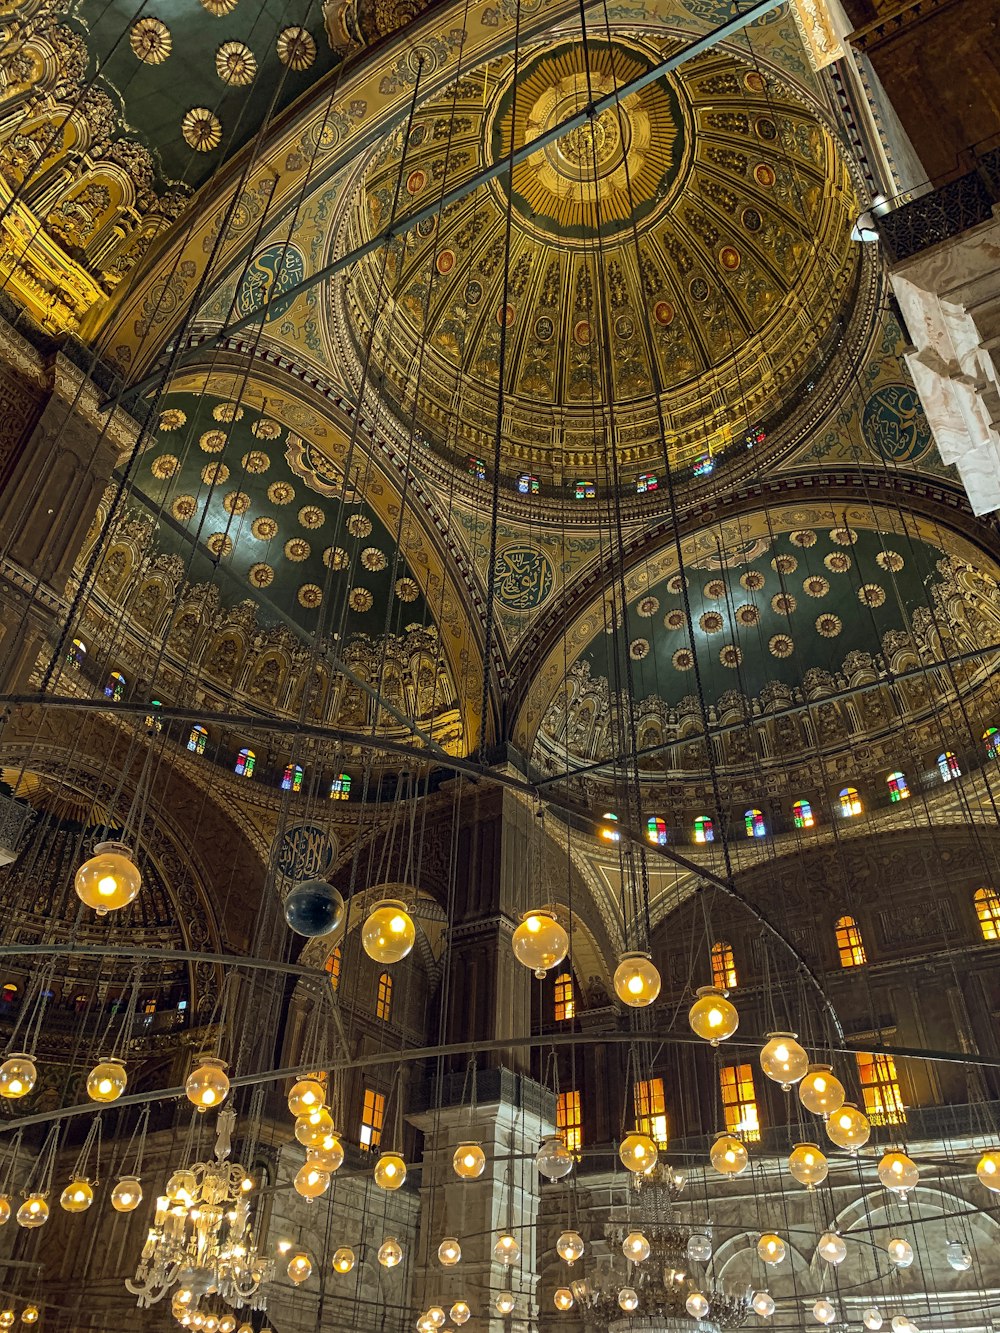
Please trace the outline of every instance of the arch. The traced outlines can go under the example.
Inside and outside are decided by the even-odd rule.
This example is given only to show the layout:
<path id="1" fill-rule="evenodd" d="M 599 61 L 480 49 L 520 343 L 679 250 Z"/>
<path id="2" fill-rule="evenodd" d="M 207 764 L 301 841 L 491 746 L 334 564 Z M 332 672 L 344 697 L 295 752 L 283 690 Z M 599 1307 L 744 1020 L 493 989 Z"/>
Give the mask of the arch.
<path id="1" fill-rule="evenodd" d="M 378 976 L 375 1016 L 379 1020 L 387 1023 L 391 1021 L 391 1016 L 393 992 L 393 979 L 388 971 L 384 971 Z"/>
<path id="2" fill-rule="evenodd" d="M 753 838 L 765 837 L 767 830 L 763 812 L 755 807 L 746 811 L 744 815 L 745 828 L 747 836 Z"/>
<path id="3" fill-rule="evenodd" d="M 253 777 L 256 761 L 256 756 L 254 750 L 247 748 L 243 748 L 238 753 L 234 768 L 236 775 L 248 779 Z"/>
<path id="4" fill-rule="evenodd" d="M 865 947 L 859 926 L 855 918 L 849 915 L 844 915 L 838 919 L 835 925 L 835 938 L 841 967 L 845 968 L 863 965 L 867 962 Z"/>
<path id="5" fill-rule="evenodd" d="M 814 828 L 815 821 L 810 802 L 806 800 L 798 800 L 792 804 L 792 814 L 794 826 L 798 829 Z"/>
<path id="6" fill-rule="evenodd" d="M 666 845 L 668 838 L 668 832 L 666 822 L 660 817 L 654 816 L 647 819 L 647 837 L 651 844 L 663 846 Z"/>
<path id="7" fill-rule="evenodd" d="M 104 692 L 105 696 L 115 702 L 122 701 L 127 684 L 126 679 L 122 673 L 118 671 L 114 671 L 110 673 L 104 687 Z"/>
<path id="8" fill-rule="evenodd" d="M 341 772 L 332 780 L 329 792 L 329 799 L 348 800 L 350 797 L 352 781 L 351 775 L 345 772 Z"/>
<path id="9" fill-rule="evenodd" d="M 80 669 L 84 664 L 88 652 L 85 642 L 79 638 L 74 638 L 67 652 L 66 659 L 67 665 L 76 669 Z"/>
<path id="10" fill-rule="evenodd" d="M 846 786 L 839 792 L 840 810 L 842 817 L 849 818 L 861 815 L 863 811 L 863 804 L 858 789 L 852 786 Z"/>
<path id="11" fill-rule="evenodd" d="M 204 726 L 197 724 L 190 731 L 187 743 L 187 749 L 192 752 L 201 755 L 205 753 L 209 734 L 207 730 Z"/>
<path id="12" fill-rule="evenodd" d="M 709 843 L 714 841 L 714 826 L 711 817 L 700 815 L 695 818 L 693 826 L 693 833 L 694 841 L 699 844 Z"/>
<path id="13" fill-rule="evenodd" d="M 981 933 L 984 940 L 990 941 L 1000 939 L 1000 896 L 995 889 L 990 886 L 985 886 L 976 890 L 973 896 L 974 905 Z"/>
<path id="14" fill-rule="evenodd" d="M 298 794 L 301 790 L 304 778 L 304 769 L 298 765 L 290 764 L 285 767 L 281 783 L 282 790 L 291 791 Z"/>
<path id="15" fill-rule="evenodd" d="M 906 777 L 903 772 L 898 770 L 889 774 L 886 779 L 891 802 L 898 802 L 909 798 L 910 792 Z"/>
<path id="16" fill-rule="evenodd" d="M 618 826 L 618 815 L 613 812 L 607 811 L 602 815 L 599 835 L 605 842 L 618 843 L 621 838 L 621 832 Z"/>

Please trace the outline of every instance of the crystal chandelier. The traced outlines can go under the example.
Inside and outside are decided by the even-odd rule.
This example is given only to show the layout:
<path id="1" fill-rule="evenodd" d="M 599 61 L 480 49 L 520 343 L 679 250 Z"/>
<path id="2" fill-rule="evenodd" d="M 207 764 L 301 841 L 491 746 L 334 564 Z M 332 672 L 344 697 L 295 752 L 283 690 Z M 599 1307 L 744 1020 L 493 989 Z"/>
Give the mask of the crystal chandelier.
<path id="1" fill-rule="evenodd" d="M 266 1310 L 266 1285 L 273 1276 L 274 1262 L 259 1255 L 251 1226 L 248 1195 L 253 1183 L 242 1165 L 229 1162 L 235 1114 L 230 1107 L 220 1112 L 213 1160 L 195 1163 L 174 1172 L 167 1183 L 166 1194 L 158 1198 L 153 1225 L 149 1230 L 133 1280 L 126 1280 L 126 1288 L 138 1297 L 137 1305 L 149 1308 L 176 1286 L 174 1302 L 191 1307 L 202 1296 L 216 1293 L 231 1306 Z"/>

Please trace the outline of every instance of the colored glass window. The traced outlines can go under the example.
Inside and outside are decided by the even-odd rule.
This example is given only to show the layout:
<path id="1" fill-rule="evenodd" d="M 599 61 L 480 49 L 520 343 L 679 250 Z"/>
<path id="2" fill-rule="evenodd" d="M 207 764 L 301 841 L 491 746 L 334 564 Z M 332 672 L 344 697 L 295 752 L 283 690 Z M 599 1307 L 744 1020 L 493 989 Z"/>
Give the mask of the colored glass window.
<path id="1" fill-rule="evenodd" d="M 760 1125 L 752 1067 L 749 1063 L 720 1067 L 719 1076 L 726 1131 L 746 1142 L 760 1141 Z"/>
<path id="2" fill-rule="evenodd" d="M 865 1112 L 873 1126 L 881 1126 L 905 1123 L 906 1118 L 893 1057 L 888 1055 L 858 1052 L 856 1057 L 863 1097 Z"/>
<path id="3" fill-rule="evenodd" d="M 539 490 L 539 481 L 538 477 L 531 474 L 520 474 L 517 480 L 517 489 L 522 494 L 538 494 Z"/>
<path id="4" fill-rule="evenodd" d="M 569 1090 L 558 1094 L 556 1113 L 556 1124 L 559 1134 L 567 1148 L 575 1154 L 579 1154 L 582 1148 L 582 1118 L 581 1095 L 578 1090 Z"/>
<path id="5" fill-rule="evenodd" d="M 556 1021 L 563 1021 L 572 1019 L 575 1014 L 575 999 L 573 979 L 571 973 L 562 973 L 555 979 L 554 1002 L 554 1016 Z"/>
<path id="6" fill-rule="evenodd" d="M 662 846 L 667 844 L 667 826 L 664 820 L 659 817 L 650 817 L 647 821 L 647 836 L 650 843 Z"/>
<path id="7" fill-rule="evenodd" d="M 123 698 L 126 685 L 125 677 L 119 672 L 112 672 L 104 688 L 104 693 L 106 697 L 110 698 L 114 701 L 119 701 Z"/>
<path id="8" fill-rule="evenodd" d="M 811 808 L 811 804 L 807 801 L 800 800 L 795 802 L 792 807 L 793 820 L 796 828 L 812 828 L 815 822 Z"/>
<path id="9" fill-rule="evenodd" d="M 486 465 L 484 460 L 470 455 L 467 462 L 467 469 L 469 473 L 478 479 L 485 480 L 486 476 Z"/>
<path id="10" fill-rule="evenodd" d="M 144 723 L 147 729 L 152 732 L 158 733 L 162 732 L 162 718 L 156 715 L 156 710 L 162 709 L 162 702 L 154 698 L 150 703 L 151 712 L 145 716 Z"/>
<path id="11" fill-rule="evenodd" d="M 745 812 L 745 824 L 746 832 L 748 837 L 764 837 L 766 834 L 766 826 L 763 814 L 759 809 L 752 809 Z"/>
<path id="12" fill-rule="evenodd" d="M 348 773 L 341 773 L 332 781 L 330 789 L 330 799 L 340 799 L 345 800 L 349 799 L 352 779 Z"/>
<path id="13" fill-rule="evenodd" d="M 984 887 L 977 890 L 974 895 L 974 903 L 982 935 L 984 940 L 995 940 L 1000 939 L 1000 896 L 992 887 Z"/>
<path id="14" fill-rule="evenodd" d="M 1000 728 L 994 727 L 990 727 L 982 734 L 982 739 L 985 744 L 988 758 L 996 758 L 1000 757 Z"/>
<path id="15" fill-rule="evenodd" d="M 634 1103 L 637 1129 L 647 1134 L 665 1151 L 669 1143 L 669 1125 L 665 1105 L 664 1081 L 661 1077 L 637 1081 L 634 1086 Z"/>
<path id="16" fill-rule="evenodd" d="M 596 495 L 596 485 L 593 480 L 585 479 L 579 479 L 574 482 L 573 490 L 575 499 L 580 500 L 594 498 Z"/>
<path id="17" fill-rule="evenodd" d="M 886 780 L 889 790 L 891 802 L 897 802 L 909 798 L 910 793 L 905 775 L 900 770 L 889 774 Z"/>
<path id="18" fill-rule="evenodd" d="M 836 940 L 841 967 L 851 967 L 865 964 L 867 960 L 864 945 L 859 926 L 854 917 L 844 915 L 835 924 Z"/>
<path id="19" fill-rule="evenodd" d="M 300 792 L 302 787 L 304 776 L 303 770 L 300 766 L 294 765 L 287 765 L 284 771 L 281 785 L 283 790 L 290 790 L 294 792 Z"/>
<path id="20" fill-rule="evenodd" d="M 638 494 L 642 494 L 658 490 L 658 478 L 656 474 L 648 473 L 640 475 L 637 479 L 636 488 Z"/>
<path id="21" fill-rule="evenodd" d="M 66 660 L 68 665 L 77 669 L 81 667 L 86 657 L 87 651 L 85 643 L 79 639 L 73 639 L 67 654 Z"/>
<path id="22" fill-rule="evenodd" d="M 718 941 L 712 944 L 711 955 L 712 985 L 724 990 L 734 989 L 738 984 L 737 974 L 732 946 L 728 942 Z"/>
<path id="23" fill-rule="evenodd" d="M 365 1151 L 379 1147 L 384 1121 L 385 1095 L 371 1089 L 364 1089 L 362 1117 L 359 1139 L 360 1145 Z"/>
<path id="24" fill-rule="evenodd" d="M 842 816 L 846 818 L 861 815 L 863 811 L 863 805 L 858 790 L 853 787 L 847 786 L 840 791 L 840 806 Z"/>
<path id="25" fill-rule="evenodd" d="M 765 431 L 759 427 L 754 427 L 747 431 L 744 438 L 747 448 L 751 449 L 764 443 L 767 437 Z"/>
<path id="26" fill-rule="evenodd" d="M 953 752 L 947 751 L 938 756 L 937 765 L 943 781 L 948 781 L 961 776 L 961 770 L 957 758 Z"/>
<path id="27" fill-rule="evenodd" d="M 188 750 L 200 755 L 205 753 L 207 743 L 208 735 L 207 729 L 199 725 L 194 726 L 189 734 L 187 745 Z"/>
<path id="28" fill-rule="evenodd" d="M 327 959 L 325 965 L 325 969 L 329 975 L 332 988 L 336 991 L 339 987 L 342 959 L 342 949 L 339 943 L 333 950 Z"/>
<path id="29" fill-rule="evenodd" d="M 695 463 L 692 474 L 696 477 L 701 477 L 709 475 L 714 471 L 715 464 L 712 456 L 704 456 Z"/>
<path id="30" fill-rule="evenodd" d="M 701 844 L 708 843 L 714 841 L 714 827 L 711 818 L 704 816 L 698 816 L 694 821 L 694 842 Z"/>
<path id="31" fill-rule="evenodd" d="M 253 776 L 256 758 L 255 753 L 249 749 L 242 749 L 238 754 L 235 766 L 235 771 L 237 775 L 249 778 Z"/>
<path id="32" fill-rule="evenodd" d="M 618 816 L 612 812 L 605 812 L 603 816 L 600 831 L 601 838 L 606 841 L 616 843 L 620 841 L 621 833 L 618 827 Z"/>

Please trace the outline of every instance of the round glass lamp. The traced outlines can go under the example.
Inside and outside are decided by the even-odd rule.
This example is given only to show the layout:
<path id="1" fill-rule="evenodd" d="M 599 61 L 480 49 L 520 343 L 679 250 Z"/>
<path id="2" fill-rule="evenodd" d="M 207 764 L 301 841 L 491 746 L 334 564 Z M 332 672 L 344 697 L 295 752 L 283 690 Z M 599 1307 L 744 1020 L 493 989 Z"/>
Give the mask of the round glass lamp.
<path id="1" fill-rule="evenodd" d="M 831 1066 L 822 1064 L 810 1064 L 806 1073 L 798 1084 L 798 1093 L 800 1101 L 805 1108 L 813 1113 L 828 1117 L 843 1106 L 845 1099 L 845 1091 L 843 1086 L 833 1073 Z"/>
<path id="2" fill-rule="evenodd" d="M 685 1308 L 691 1317 L 697 1319 L 703 1319 L 709 1314 L 710 1304 L 706 1297 L 700 1291 L 692 1291 L 685 1300 Z"/>
<path id="3" fill-rule="evenodd" d="M 556 1289 L 553 1296 L 553 1303 L 556 1310 L 563 1312 L 571 1310 L 575 1302 L 571 1289 L 562 1287 Z"/>
<path id="4" fill-rule="evenodd" d="M 440 1244 L 437 1252 L 439 1262 L 446 1267 L 456 1266 L 461 1260 L 462 1252 L 459 1241 L 453 1237 L 447 1237 Z"/>
<path id="5" fill-rule="evenodd" d="M 455 1302 L 450 1308 L 449 1313 L 451 1320 L 458 1326 L 464 1325 L 468 1321 L 471 1316 L 471 1307 L 464 1301 L 460 1300 Z"/>
<path id="6" fill-rule="evenodd" d="M 904 1152 L 890 1151 L 885 1154 L 878 1163 L 877 1172 L 880 1181 L 885 1187 L 901 1196 L 905 1195 L 916 1186 L 919 1180 L 919 1168 Z"/>
<path id="7" fill-rule="evenodd" d="M 140 891 L 142 883 L 141 874 L 133 859 L 131 847 L 116 841 L 105 841 L 95 846 L 95 854 L 80 866 L 75 875 L 74 888 L 81 901 L 100 915 L 123 908 L 133 901 Z"/>
<path id="8" fill-rule="evenodd" d="M 438 1306 L 432 1306 L 427 1309 L 426 1317 L 433 1328 L 439 1328 L 443 1326 L 447 1317 L 443 1308 Z"/>
<path id="9" fill-rule="evenodd" d="M 544 978 L 547 972 L 565 959 L 569 946 L 569 936 L 550 909 L 538 909 L 524 914 L 512 937 L 512 947 L 516 958 L 524 966 L 532 970 L 539 979 Z"/>
<path id="10" fill-rule="evenodd" d="M 763 1233 L 757 1241 L 757 1253 L 762 1262 L 771 1265 L 781 1264 L 786 1255 L 786 1246 L 784 1241 L 774 1233 Z"/>
<path id="11" fill-rule="evenodd" d="M 582 1237 L 577 1231 L 568 1230 L 561 1233 L 556 1243 L 556 1250 L 558 1254 L 567 1264 L 571 1265 L 581 1258 L 585 1251 L 585 1243 Z"/>
<path id="12" fill-rule="evenodd" d="M 33 1324 L 37 1322 L 39 1318 L 39 1311 L 35 1305 L 29 1304 L 24 1309 L 21 1314 L 21 1322 L 28 1324 Z"/>
<path id="13" fill-rule="evenodd" d="M 355 1252 L 350 1247 L 342 1246 L 335 1251 L 332 1260 L 332 1267 L 334 1272 L 340 1275 L 346 1275 L 352 1271 L 356 1262 Z"/>
<path id="14" fill-rule="evenodd" d="M 847 1247 L 842 1237 L 834 1232 L 827 1232 L 820 1239 L 817 1246 L 817 1252 L 822 1259 L 833 1266 L 837 1266 L 845 1260 L 847 1253 Z"/>
<path id="15" fill-rule="evenodd" d="M 109 1103 L 115 1101 L 125 1090 L 127 1082 L 127 1073 L 122 1060 L 110 1058 L 95 1065 L 88 1075 L 86 1083 L 87 1093 L 91 1100 L 100 1103 Z"/>
<path id="16" fill-rule="evenodd" d="M 330 1186 L 330 1174 L 311 1163 L 307 1162 L 297 1171 L 294 1181 L 295 1191 L 302 1197 L 308 1200 L 314 1200 L 320 1197 Z"/>
<path id="17" fill-rule="evenodd" d="M 37 1069 L 31 1057 L 23 1053 L 17 1053 L 7 1057 L 0 1066 L 0 1096 L 10 1099 L 17 1099 L 27 1095 L 34 1087 L 37 1077 Z"/>
<path id="18" fill-rule="evenodd" d="M 828 1325 L 834 1322 L 836 1318 L 836 1312 L 834 1307 L 831 1302 L 824 1298 L 820 1298 L 814 1304 L 812 1311 L 814 1319 L 819 1323 L 823 1325 Z"/>
<path id="19" fill-rule="evenodd" d="M 992 1191 L 1000 1191 L 1000 1150 L 989 1150 L 981 1156 L 976 1168 L 977 1177 L 982 1184 Z"/>
<path id="20" fill-rule="evenodd" d="M 695 1233 L 689 1237 L 686 1248 L 686 1256 L 690 1262 L 706 1263 L 711 1259 L 713 1251 L 711 1239 L 703 1233 Z"/>
<path id="21" fill-rule="evenodd" d="M 520 1246 L 516 1238 L 510 1232 L 504 1232 L 499 1237 L 494 1247 L 494 1257 L 506 1266 L 510 1266 L 517 1262 L 520 1254 Z"/>
<path id="22" fill-rule="evenodd" d="M 865 1328 L 871 1331 L 871 1333 L 877 1333 L 883 1326 L 884 1320 L 879 1310 L 875 1307 L 868 1307 L 861 1318 Z"/>
<path id="23" fill-rule="evenodd" d="M 345 1154 L 344 1149 L 338 1137 L 334 1134 L 326 1134 L 318 1146 L 311 1146 L 307 1148 L 306 1161 L 331 1174 L 337 1171 L 343 1163 Z"/>
<path id="24" fill-rule="evenodd" d="M 536 1153 L 535 1162 L 539 1173 L 550 1180 L 562 1179 L 573 1170 L 574 1158 L 562 1139 L 557 1136 L 552 1136 L 545 1139 Z"/>
<path id="25" fill-rule="evenodd" d="M 805 1076 L 809 1067 L 808 1055 L 804 1049 L 796 1040 L 796 1034 L 788 1032 L 777 1032 L 768 1034 L 768 1039 L 760 1054 L 760 1065 L 766 1076 L 780 1085 L 784 1091 L 789 1091 L 791 1087 Z"/>
<path id="26" fill-rule="evenodd" d="M 60 1197 L 60 1206 L 64 1211 L 74 1214 L 87 1211 L 93 1203 L 94 1197 L 93 1189 L 89 1181 L 83 1178 L 74 1178 L 64 1189 Z"/>
<path id="27" fill-rule="evenodd" d="M 308 1280 L 313 1270 L 312 1262 L 304 1252 L 297 1252 L 288 1262 L 286 1271 L 290 1280 L 297 1286 Z"/>
<path id="28" fill-rule="evenodd" d="M 637 1293 L 634 1288 L 626 1286 L 620 1289 L 618 1295 L 618 1303 L 620 1308 L 627 1313 L 632 1313 L 638 1308 L 639 1298 Z"/>
<path id="29" fill-rule="evenodd" d="M 387 1191 L 394 1191 L 400 1188 L 405 1181 L 407 1173 L 405 1163 L 402 1157 L 397 1153 L 389 1152 L 381 1155 L 375 1165 L 373 1174 L 376 1186 Z"/>
<path id="30" fill-rule="evenodd" d="M 0 1195 L 0 1226 L 4 1225 L 10 1220 L 11 1214 L 11 1204 L 8 1196 L 4 1195 Z"/>
<path id="31" fill-rule="evenodd" d="M 809 1189 L 813 1189 L 827 1178 L 829 1171 L 828 1160 L 815 1143 L 796 1143 L 788 1159 L 788 1168 L 794 1179 Z"/>
<path id="32" fill-rule="evenodd" d="M 867 1118 L 853 1103 L 845 1102 L 842 1107 L 830 1116 L 826 1123 L 826 1134 L 834 1144 L 850 1152 L 856 1152 L 867 1143 L 871 1133 L 871 1127 Z"/>
<path id="33" fill-rule="evenodd" d="M 319 1081 L 312 1079 L 301 1079 L 296 1082 L 289 1091 L 287 1102 L 290 1113 L 297 1118 L 325 1105 L 325 1090 Z"/>
<path id="34" fill-rule="evenodd" d="M 15 1321 L 15 1314 L 13 1310 L 5 1309 L 0 1314 L 0 1328 L 6 1329 L 12 1327 Z"/>
<path id="35" fill-rule="evenodd" d="M 479 1143 L 471 1142 L 461 1144 L 457 1147 L 453 1156 L 453 1170 L 458 1177 L 465 1180 L 472 1180 L 477 1179 L 482 1175 L 486 1165 L 486 1157 Z"/>
<path id="36" fill-rule="evenodd" d="M 747 1168 L 749 1158 L 746 1149 L 740 1140 L 726 1133 L 721 1133 L 713 1142 L 710 1152 L 710 1161 L 715 1170 L 724 1175 L 737 1175 Z"/>
<path id="37" fill-rule="evenodd" d="M 729 1038 L 738 1030 L 739 1016 L 735 1007 L 719 988 L 712 986 L 698 988 L 696 999 L 689 1011 L 689 1023 L 694 1033 L 714 1046 Z"/>
<path id="38" fill-rule="evenodd" d="M 893 1238 L 886 1244 L 886 1251 L 890 1261 L 897 1268 L 907 1268 L 912 1264 L 914 1257 L 914 1252 L 911 1244 L 903 1238 Z"/>
<path id="39" fill-rule="evenodd" d="M 230 1313 L 220 1318 L 218 1327 L 219 1333 L 234 1333 L 236 1326 L 236 1320 Z"/>
<path id="40" fill-rule="evenodd" d="M 636 1175 L 645 1175 L 652 1171 L 657 1164 L 658 1154 L 657 1145 L 649 1135 L 637 1131 L 628 1135 L 621 1143 L 619 1149 L 619 1157 L 625 1169 Z"/>
<path id="41" fill-rule="evenodd" d="M 767 1291 L 758 1291 L 753 1294 L 751 1301 L 751 1307 L 755 1313 L 761 1318 L 770 1318 L 774 1314 L 776 1306 L 773 1298 Z"/>
<path id="42" fill-rule="evenodd" d="M 45 1224 L 49 1218 L 49 1206 L 44 1195 L 40 1193 L 34 1193 L 29 1195 L 19 1207 L 17 1211 L 16 1218 L 18 1225 L 26 1229 L 34 1229 Z"/>
<path id="43" fill-rule="evenodd" d="M 215 1056 L 204 1056 L 188 1077 L 185 1087 L 187 1099 L 202 1113 L 222 1104 L 228 1095 L 230 1087 L 230 1081 L 226 1072 L 226 1062 Z"/>
<path id="44" fill-rule="evenodd" d="M 326 1140 L 333 1132 L 333 1117 L 324 1105 L 305 1115 L 300 1115 L 295 1124 L 295 1137 L 304 1148 L 321 1148 Z"/>
<path id="45" fill-rule="evenodd" d="M 495 1300 L 495 1307 L 498 1313 L 502 1316 L 507 1316 L 511 1314 L 515 1307 L 516 1302 L 512 1293 L 504 1291 L 499 1293 Z"/>
<path id="46" fill-rule="evenodd" d="M 622 1250 L 624 1257 L 634 1263 L 641 1263 L 647 1260 L 651 1251 L 649 1240 L 640 1232 L 630 1232 L 622 1242 Z"/>
<path id="47" fill-rule="evenodd" d="M 343 898 L 337 889 L 324 880 L 314 879 L 298 883 L 290 891 L 284 901 L 283 910 L 286 922 L 295 933 L 307 938 L 316 938 L 329 934 L 336 929 L 344 915 L 345 906 Z"/>
<path id="48" fill-rule="evenodd" d="M 649 953 L 634 951 L 623 954 L 615 972 L 613 982 L 616 994 L 621 1001 L 630 1007 L 641 1008 L 651 1005 L 657 998 L 661 989 L 661 978 L 658 970 L 652 962 Z"/>
<path id="49" fill-rule="evenodd" d="M 401 1262 L 403 1255 L 402 1247 L 395 1238 L 390 1237 L 385 1239 L 379 1249 L 377 1255 L 379 1264 L 388 1269 L 395 1267 Z"/>
<path id="50" fill-rule="evenodd" d="M 142 1202 L 143 1194 L 139 1178 L 132 1176 L 127 1176 L 118 1180 L 111 1193 L 111 1205 L 115 1211 L 123 1213 L 131 1213 Z"/>
<path id="51" fill-rule="evenodd" d="M 968 1271 L 972 1264 L 972 1256 L 968 1249 L 960 1242 L 952 1241 L 946 1245 L 946 1260 L 953 1271 L 960 1272 Z"/>
<path id="52" fill-rule="evenodd" d="M 379 964 L 392 964 L 400 961 L 410 953 L 415 941 L 415 927 L 404 902 L 388 899 L 378 902 L 366 920 L 362 930 L 362 945 L 367 955 Z"/>

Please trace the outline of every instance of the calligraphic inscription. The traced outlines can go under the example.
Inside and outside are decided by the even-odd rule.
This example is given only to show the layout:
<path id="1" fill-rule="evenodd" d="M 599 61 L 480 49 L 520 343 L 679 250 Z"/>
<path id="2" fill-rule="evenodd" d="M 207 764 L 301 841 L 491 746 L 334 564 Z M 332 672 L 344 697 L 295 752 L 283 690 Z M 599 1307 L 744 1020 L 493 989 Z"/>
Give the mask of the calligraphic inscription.
<path id="1" fill-rule="evenodd" d="M 235 313 L 240 317 L 251 314 L 269 302 L 274 301 L 265 318 L 269 323 L 284 314 L 295 298 L 286 301 L 274 300 L 303 281 L 305 274 L 305 263 L 303 253 L 293 244 L 275 243 L 264 248 L 251 260 L 240 282 L 235 299 Z"/>
<path id="2" fill-rule="evenodd" d="M 526 611 L 539 607 L 551 592 L 553 581 L 553 571 L 551 563 L 543 553 L 529 546 L 511 546 L 497 555 L 494 567 L 494 589 L 497 600 L 506 608 L 517 611 Z"/>
<path id="3" fill-rule="evenodd" d="M 901 462 L 914 461 L 922 456 L 930 446 L 932 438 L 930 429 L 914 387 L 903 383 L 888 383 L 877 388 L 868 399 L 863 412 L 863 428 L 870 447 L 888 462 Z"/>
<path id="4" fill-rule="evenodd" d="M 331 835 L 322 827 L 312 824 L 303 824 L 287 830 L 278 841 L 276 864 L 279 874 L 290 880 L 299 881 L 322 877 L 328 872 L 335 856 L 335 844 Z"/>

